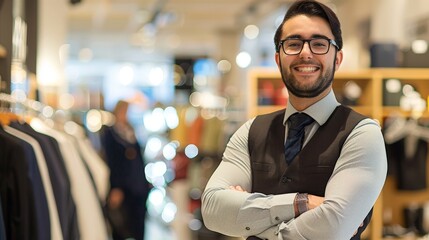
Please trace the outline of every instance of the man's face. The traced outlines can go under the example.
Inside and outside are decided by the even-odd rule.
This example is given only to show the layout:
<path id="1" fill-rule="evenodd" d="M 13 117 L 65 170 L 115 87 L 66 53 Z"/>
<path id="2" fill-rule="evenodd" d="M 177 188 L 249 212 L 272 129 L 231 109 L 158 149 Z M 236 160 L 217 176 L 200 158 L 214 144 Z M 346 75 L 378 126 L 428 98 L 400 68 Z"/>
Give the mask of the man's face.
<path id="1" fill-rule="evenodd" d="M 286 55 L 281 48 L 276 55 L 276 61 L 281 71 L 283 80 L 290 93 L 298 97 L 312 98 L 320 95 L 320 94 L 329 92 L 333 79 L 334 73 L 338 68 L 342 60 L 342 51 L 336 51 L 335 46 L 331 45 L 328 52 L 323 55 L 317 55 L 312 53 L 309 47 L 308 43 L 304 43 L 302 51 L 297 55 Z M 311 17 L 303 15 L 297 15 L 284 23 L 283 30 L 282 39 L 290 38 L 311 39 L 316 37 L 323 36 L 330 39 L 335 39 L 327 22 L 323 19 L 318 17 Z"/>

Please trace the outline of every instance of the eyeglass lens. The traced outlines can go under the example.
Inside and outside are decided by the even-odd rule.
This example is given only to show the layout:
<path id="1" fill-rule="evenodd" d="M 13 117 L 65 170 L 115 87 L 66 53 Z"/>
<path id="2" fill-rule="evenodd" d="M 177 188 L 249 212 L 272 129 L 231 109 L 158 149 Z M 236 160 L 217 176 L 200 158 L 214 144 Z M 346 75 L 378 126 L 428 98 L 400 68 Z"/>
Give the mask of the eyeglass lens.
<path id="1" fill-rule="evenodd" d="M 292 55 L 298 54 L 301 52 L 305 42 L 308 42 L 311 52 L 315 54 L 325 54 L 329 51 L 330 41 L 326 39 L 321 38 L 319 39 L 312 39 L 308 40 L 296 39 L 288 39 L 283 42 L 283 49 L 285 54 Z"/>

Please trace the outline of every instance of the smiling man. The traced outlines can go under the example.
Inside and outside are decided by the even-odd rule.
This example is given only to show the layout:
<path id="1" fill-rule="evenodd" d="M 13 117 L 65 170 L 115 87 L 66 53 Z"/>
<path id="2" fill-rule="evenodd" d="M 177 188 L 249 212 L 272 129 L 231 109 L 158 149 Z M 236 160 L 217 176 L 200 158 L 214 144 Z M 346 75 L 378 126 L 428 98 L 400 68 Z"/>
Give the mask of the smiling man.
<path id="1" fill-rule="evenodd" d="M 286 109 L 257 117 L 246 122 L 234 133 L 226 147 L 222 161 L 208 182 L 202 198 L 202 211 L 204 223 L 209 229 L 231 236 L 239 236 L 251 239 L 326 239 L 333 240 L 358 239 L 370 220 L 373 206 L 384 184 L 387 170 L 387 163 L 383 137 L 378 123 L 338 103 L 332 89 L 333 78 L 343 59 L 341 28 L 338 18 L 330 8 L 320 2 L 309 0 L 301 0 L 293 3 L 287 12 L 282 23 L 277 29 L 274 39 L 276 50 L 275 59 L 285 85 L 289 93 L 289 98 Z"/>

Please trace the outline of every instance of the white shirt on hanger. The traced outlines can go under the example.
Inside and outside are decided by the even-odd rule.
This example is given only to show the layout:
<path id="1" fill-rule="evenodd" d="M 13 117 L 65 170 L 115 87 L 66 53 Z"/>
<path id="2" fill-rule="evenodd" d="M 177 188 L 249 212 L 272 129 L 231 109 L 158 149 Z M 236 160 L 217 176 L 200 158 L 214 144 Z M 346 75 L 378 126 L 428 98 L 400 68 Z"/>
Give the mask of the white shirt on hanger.
<path id="1" fill-rule="evenodd" d="M 66 124 L 70 125 L 73 124 L 72 131 L 67 131 L 66 127 L 65 130 L 69 135 L 73 137 L 74 142 L 76 145 L 88 167 L 90 170 L 97 188 L 97 192 L 100 200 L 104 203 L 110 189 L 109 178 L 110 174 L 110 170 L 105 162 L 98 154 L 93 147 L 91 142 L 86 136 L 82 127 L 77 124 L 73 122 L 67 122 Z"/>

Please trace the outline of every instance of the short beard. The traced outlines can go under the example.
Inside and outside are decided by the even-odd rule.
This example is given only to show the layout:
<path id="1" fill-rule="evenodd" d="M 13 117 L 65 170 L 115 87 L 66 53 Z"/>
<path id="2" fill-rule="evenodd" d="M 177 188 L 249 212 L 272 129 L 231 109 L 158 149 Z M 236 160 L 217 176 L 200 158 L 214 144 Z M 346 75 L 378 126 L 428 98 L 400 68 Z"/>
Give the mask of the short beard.
<path id="1" fill-rule="evenodd" d="M 334 64 L 331 71 L 327 71 L 324 75 L 320 76 L 314 85 L 307 87 L 299 87 L 296 79 L 294 75 L 283 68 L 280 62 L 280 68 L 282 79 L 288 91 L 289 91 L 294 95 L 298 97 L 305 98 L 311 98 L 319 96 L 323 91 L 330 87 L 333 81 L 335 70 L 335 58 L 334 60 Z"/>

